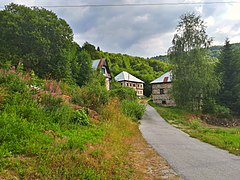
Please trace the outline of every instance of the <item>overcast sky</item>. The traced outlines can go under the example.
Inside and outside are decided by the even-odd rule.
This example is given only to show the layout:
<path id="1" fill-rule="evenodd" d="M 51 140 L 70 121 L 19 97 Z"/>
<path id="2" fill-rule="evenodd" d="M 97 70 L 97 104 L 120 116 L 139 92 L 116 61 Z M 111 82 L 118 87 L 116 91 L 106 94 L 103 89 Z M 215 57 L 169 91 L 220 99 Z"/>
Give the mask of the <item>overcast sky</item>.
<path id="1" fill-rule="evenodd" d="M 232 0 L 167 0 L 94 0 L 53 0 L 0 0 L 1 10 L 5 4 L 6 5 L 12 2 L 29 6 L 64 5 L 70 6 L 88 4 L 131 4 L 135 3 L 139 4 L 146 3 L 181 3 L 185 2 L 190 3 L 200 2 L 202 4 L 180 5 L 143 6 L 133 7 L 84 7 L 66 8 L 62 7 L 54 8 L 45 8 L 53 11 L 60 17 L 66 20 L 70 25 L 73 30 L 75 40 L 80 46 L 87 41 L 97 47 L 98 46 L 104 51 L 127 54 L 136 56 L 149 57 L 166 54 L 167 50 L 171 45 L 171 41 L 180 16 L 185 13 L 194 11 L 200 15 L 201 15 L 207 26 L 207 32 L 210 37 L 213 37 L 215 45 L 223 45 L 227 36 L 233 44 L 235 42 L 240 42 L 240 0 L 235 0 L 236 4 L 230 3 L 203 4 L 206 2 L 229 2 Z"/>

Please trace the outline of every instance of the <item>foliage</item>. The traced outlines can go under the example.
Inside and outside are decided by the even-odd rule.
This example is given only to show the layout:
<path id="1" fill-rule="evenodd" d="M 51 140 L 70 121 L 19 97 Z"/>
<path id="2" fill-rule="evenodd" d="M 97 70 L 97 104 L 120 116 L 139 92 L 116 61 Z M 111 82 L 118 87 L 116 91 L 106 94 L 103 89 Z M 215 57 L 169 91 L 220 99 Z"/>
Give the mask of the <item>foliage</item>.
<path id="1" fill-rule="evenodd" d="M 34 93 L 29 85 L 32 81 L 36 83 L 36 78 L 32 79 L 28 75 L 14 70 L 0 72 L 0 86 L 2 90 L 2 96 L 0 118 L 1 130 L 0 137 L 1 135 L 0 155 L 1 157 L 6 156 L 10 156 L 15 154 L 24 153 L 37 154 L 51 145 L 52 139 L 44 134 L 45 129 L 57 130 L 71 127 L 75 124 L 82 125 L 89 125 L 89 120 L 84 111 L 76 111 L 64 103 L 62 99 L 54 96 L 53 92 L 58 93 L 61 91 L 54 81 L 48 82 L 46 87 L 49 91 L 41 95 L 36 102 L 32 95 Z"/>
<path id="2" fill-rule="evenodd" d="M 214 145 L 220 148 L 225 149 L 234 154 L 239 155 L 240 153 L 240 132 L 239 128 L 224 128 L 209 126 L 202 122 L 198 117 L 198 115 L 187 112 L 186 110 L 180 109 L 177 107 L 165 107 L 156 105 L 152 103 L 151 104 L 159 113 L 166 120 L 170 123 L 173 124 L 177 125 L 178 128 L 180 128 L 191 136 L 199 139 L 203 141 Z"/>
<path id="3" fill-rule="evenodd" d="M 221 83 L 221 88 L 218 94 L 217 99 L 219 103 L 226 106 L 232 110 L 233 111 L 239 113 L 240 101 L 239 95 L 240 85 L 239 87 L 240 79 L 240 75 L 239 71 L 240 65 L 240 47 L 235 44 L 230 44 L 230 42 L 227 38 L 223 47 L 221 54 L 220 59 L 217 70 L 218 72 L 221 76 L 222 84 Z"/>
<path id="4" fill-rule="evenodd" d="M 78 104 L 82 106 L 88 107 L 95 110 L 99 111 L 102 105 L 106 104 L 108 102 L 109 96 L 108 92 L 105 85 L 105 79 L 103 75 L 100 72 L 96 71 L 95 71 L 90 81 L 84 86 L 80 89 L 77 90 L 78 93 L 75 93 L 73 96 L 73 102 Z"/>
<path id="5" fill-rule="evenodd" d="M 125 100 L 135 100 L 137 99 L 136 92 L 134 89 L 127 87 L 121 87 L 113 89 L 110 92 L 110 97 L 118 97 L 120 101 Z"/>
<path id="6" fill-rule="evenodd" d="M 83 45 L 82 49 L 86 50 L 91 56 L 92 59 L 97 59 L 101 57 L 103 57 L 107 59 L 111 70 L 112 76 L 113 77 L 123 71 L 126 71 L 140 79 L 144 81 L 145 82 L 144 87 L 144 95 L 149 96 L 150 96 L 151 92 L 151 88 L 149 84 L 152 81 L 157 78 L 165 72 L 169 71 L 171 69 L 171 65 L 168 63 L 164 62 L 151 58 L 152 59 L 147 59 L 139 57 L 135 57 L 124 54 L 117 54 L 99 51 L 96 50 L 95 46 L 92 45 L 87 42 Z"/>
<path id="7" fill-rule="evenodd" d="M 95 49 L 97 48 L 93 45 L 87 42 L 85 42 L 82 47 L 82 51 L 83 50 L 89 53 L 92 60 L 94 60 L 102 58 L 100 53 L 99 50 L 101 49 Z"/>
<path id="8" fill-rule="evenodd" d="M 70 88 L 65 84 L 47 81 L 43 90 L 48 89 L 46 96 L 47 98 L 45 103 L 37 101 L 32 95 L 31 88 L 27 85 L 26 81 L 21 79 L 17 73 L 5 75 L 12 78 L 6 77 L 11 85 L 14 82 L 17 87 L 25 87 L 21 90 L 12 91 L 12 85 L 2 91 L 4 96 L 2 103 L 0 115 L 0 179 L 10 179 L 14 178 L 25 179 L 56 179 L 106 179 L 110 177 L 114 179 L 128 179 L 132 177 L 134 172 L 129 160 L 129 151 L 133 141 L 133 137 L 140 136 L 137 125 L 121 113 L 119 102 L 113 101 L 106 103 L 102 109 L 102 115 L 104 121 L 89 126 L 90 120 L 83 109 L 76 111 L 69 106 L 69 104 L 61 102 L 57 103 L 57 107 L 53 108 L 54 94 L 59 94 L 63 92 L 76 93 L 79 91 L 70 91 Z M 0 86 L 4 88 L 7 82 L 3 80 Z M 99 82 L 100 87 L 105 87 Z M 31 78 L 27 82 L 31 84 Z M 22 83 L 27 86 L 21 86 Z M 57 89 L 63 87 L 65 89 Z"/>
<path id="9" fill-rule="evenodd" d="M 135 120 L 140 120 L 142 117 L 145 111 L 145 105 L 141 104 L 140 105 L 138 101 L 127 100 L 123 100 L 121 103 L 121 108 L 123 113 L 128 116 Z"/>
<path id="10" fill-rule="evenodd" d="M 0 40 L 2 45 L 0 49 L 0 57 L 2 62 L 11 61 L 11 64 L 16 66 L 19 64 L 23 63 L 25 69 L 33 69 L 36 74 L 41 77 L 45 77 L 49 76 L 55 79 L 69 78 L 70 74 L 71 50 L 73 39 L 73 34 L 71 29 L 67 23 L 62 19 L 59 18 L 52 12 L 42 8 L 29 8 L 22 5 L 17 5 L 12 3 L 12 4 L 6 6 L 4 11 L 0 11 L 1 33 L 1 37 Z"/>
<path id="11" fill-rule="evenodd" d="M 73 122 L 81 125 L 89 125 L 90 122 L 88 117 L 84 109 L 79 109 L 81 110 L 76 110 L 75 113 L 73 120 Z"/>
<path id="12" fill-rule="evenodd" d="M 170 59 L 174 65 L 173 76 L 173 95 L 176 102 L 178 106 L 184 107 L 193 111 L 202 109 L 202 104 L 204 99 L 211 98 L 217 91 L 219 87 L 218 82 L 218 78 L 215 73 L 215 60 L 208 56 L 208 52 L 206 48 L 208 48 L 211 42 L 211 37 L 210 40 L 206 34 L 204 23 L 198 15 L 197 17 L 194 13 L 190 13 L 184 15 L 180 17 L 180 20 L 176 30 L 177 32 L 172 40 L 173 46 L 169 49 Z"/>
<path id="13" fill-rule="evenodd" d="M 91 75 L 91 60 L 89 54 L 81 49 L 77 43 L 73 42 L 73 34 L 72 30 L 65 20 L 58 18 L 56 14 L 43 8 L 34 7 L 30 8 L 25 6 L 11 3 L 10 5 L 5 6 L 4 10 L 0 11 L 0 44 L 2 45 L 0 48 L 0 67 L 5 69 L 12 66 L 19 67 L 23 70 L 29 71 L 33 70 L 36 75 L 42 78 L 62 80 L 72 83 L 76 82 L 79 85 L 84 85 Z"/>
<path id="14" fill-rule="evenodd" d="M 219 117 L 230 117 L 230 113 L 231 113 L 229 108 L 225 107 L 227 106 L 220 105 L 217 103 L 216 103 L 215 99 L 207 99 L 206 102 L 203 103 L 203 107 L 202 112 L 204 113 L 208 113 L 216 115 Z"/>
<path id="15" fill-rule="evenodd" d="M 92 61 L 90 56 L 87 51 L 83 50 L 84 51 L 80 51 L 80 46 L 77 51 L 77 56 L 76 60 L 73 60 L 72 63 L 72 69 L 73 77 L 76 81 L 76 83 L 80 86 L 84 86 L 91 77 L 92 73 Z"/>

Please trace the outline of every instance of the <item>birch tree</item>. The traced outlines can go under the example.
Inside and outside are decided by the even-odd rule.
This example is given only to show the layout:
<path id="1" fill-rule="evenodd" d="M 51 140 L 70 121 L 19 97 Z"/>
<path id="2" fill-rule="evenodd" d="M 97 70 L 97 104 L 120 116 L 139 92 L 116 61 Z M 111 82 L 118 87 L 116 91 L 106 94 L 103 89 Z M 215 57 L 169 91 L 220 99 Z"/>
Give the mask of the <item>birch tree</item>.
<path id="1" fill-rule="evenodd" d="M 195 13 L 188 13 L 183 15 L 182 15 L 176 29 L 176 32 L 173 38 L 172 43 L 173 46 L 169 49 L 170 61 L 174 64 L 173 75 L 173 87 L 172 91 L 173 95 L 178 106 L 184 107 L 193 111 L 201 110 L 204 102 L 204 99 L 209 98 L 218 91 L 218 82 L 217 78 L 215 74 L 215 63 L 213 59 L 208 56 L 208 49 L 211 44 L 212 40 L 206 33 L 206 27 L 203 21 L 200 16 L 195 15 Z"/>

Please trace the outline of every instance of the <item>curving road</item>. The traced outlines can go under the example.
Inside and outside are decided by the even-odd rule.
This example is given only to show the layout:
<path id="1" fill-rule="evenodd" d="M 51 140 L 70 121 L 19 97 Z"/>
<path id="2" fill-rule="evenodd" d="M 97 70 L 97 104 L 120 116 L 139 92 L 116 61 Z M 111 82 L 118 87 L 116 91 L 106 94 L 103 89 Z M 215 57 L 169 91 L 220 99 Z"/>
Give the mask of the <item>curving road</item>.
<path id="1" fill-rule="evenodd" d="M 140 130 L 146 140 L 163 158 L 165 158 L 172 167 L 181 178 L 187 180 L 240 180 L 240 156 L 233 155 L 224 150 L 219 149 L 211 145 L 190 137 L 185 133 L 180 130 L 175 128 L 167 123 L 156 111 L 153 107 L 147 105 L 146 111 L 140 123 Z"/>

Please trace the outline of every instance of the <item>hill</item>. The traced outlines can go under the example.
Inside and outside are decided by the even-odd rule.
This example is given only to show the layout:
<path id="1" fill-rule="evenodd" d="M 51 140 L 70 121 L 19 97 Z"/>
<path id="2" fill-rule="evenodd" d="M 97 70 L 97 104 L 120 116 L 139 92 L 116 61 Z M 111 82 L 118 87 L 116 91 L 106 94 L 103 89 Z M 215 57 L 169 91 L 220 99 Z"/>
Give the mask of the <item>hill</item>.
<path id="1" fill-rule="evenodd" d="M 214 45 L 216 46 L 212 46 L 208 49 L 210 50 L 209 55 L 213 57 L 219 58 L 220 54 L 221 54 L 221 50 L 223 46 L 224 45 Z M 152 57 L 152 59 L 160 60 L 164 62 L 168 62 L 168 60 L 169 60 L 167 55 L 160 55 L 158 56 Z M 232 44 L 231 44 L 233 48 L 240 48 L 240 43 L 234 43 Z"/>

